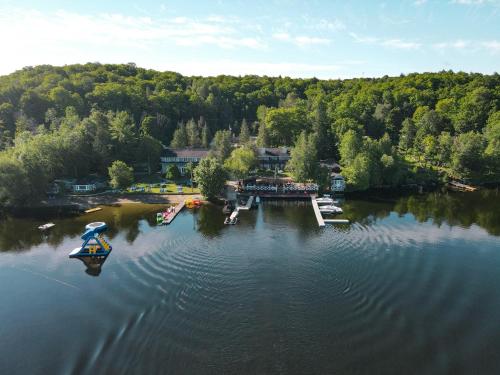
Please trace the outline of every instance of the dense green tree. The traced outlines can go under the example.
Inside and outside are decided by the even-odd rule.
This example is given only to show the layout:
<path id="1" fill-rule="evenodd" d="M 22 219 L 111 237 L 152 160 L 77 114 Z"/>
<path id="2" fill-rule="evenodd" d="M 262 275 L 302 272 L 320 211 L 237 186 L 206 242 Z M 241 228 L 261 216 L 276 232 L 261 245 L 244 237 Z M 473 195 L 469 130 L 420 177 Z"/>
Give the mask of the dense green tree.
<path id="1" fill-rule="evenodd" d="M 406 152 L 413 148 L 414 140 L 415 142 L 416 128 L 414 123 L 411 118 L 406 118 L 403 122 L 400 132 L 399 141 L 399 146 L 402 151 Z"/>
<path id="2" fill-rule="evenodd" d="M 159 166 L 159 162 L 162 150 L 162 146 L 160 142 L 154 138 L 148 135 L 142 135 L 139 140 L 137 160 L 145 162 L 148 168 L 148 174 L 152 175 L 152 173 L 157 171 Z"/>
<path id="3" fill-rule="evenodd" d="M 105 173 L 111 161 L 118 159 L 131 163 L 147 161 L 148 157 L 144 142 L 149 136 L 164 144 L 179 143 L 184 147 L 198 142 L 188 140 L 187 132 L 174 135 L 178 123 L 186 123 L 192 118 L 196 118 L 202 146 L 209 147 L 210 135 L 235 123 L 255 124 L 250 131 L 258 134 L 258 146 L 293 144 L 303 130 L 314 136 L 319 158 L 341 156 L 343 167 L 350 168 L 359 154 L 358 164 L 366 161 L 369 186 L 387 185 L 404 178 L 411 183 L 421 178 L 422 173 L 433 178 L 429 168 L 456 177 L 471 177 L 494 180 L 500 176 L 497 123 L 500 99 L 500 76 L 447 71 L 370 79 L 327 80 L 248 76 L 187 77 L 176 73 L 142 69 L 132 64 L 89 64 L 62 67 L 44 66 L 25 68 L 0 78 L 0 148 L 6 149 L 0 153 L 14 159 L 28 181 L 24 186 L 29 197 L 35 199 L 41 197 L 48 182 L 57 177 L 67 176 L 84 177 L 90 172 Z M 464 138 L 472 130 L 476 146 Z M 356 135 L 352 149 L 348 146 L 353 131 Z"/>
<path id="4" fill-rule="evenodd" d="M 449 166 L 451 161 L 451 156 L 453 145 L 453 138 L 449 132 L 442 132 L 438 138 L 437 161 L 439 165 Z"/>
<path id="5" fill-rule="evenodd" d="M 224 187 L 226 178 L 226 172 L 221 164 L 214 158 L 203 158 L 194 170 L 194 179 L 197 183 L 202 194 L 210 200 L 212 200 L 218 196 L 222 191 Z"/>
<path id="6" fill-rule="evenodd" d="M 179 169 L 176 164 L 171 164 L 167 167 L 166 174 L 166 179 L 173 181 L 174 181 L 178 180 L 181 176 L 181 174 Z"/>
<path id="7" fill-rule="evenodd" d="M 215 135 L 213 140 L 213 144 L 211 150 L 211 154 L 220 162 L 218 163 L 223 163 L 229 156 L 231 152 L 231 134 L 229 130 L 220 130 L 215 133 Z"/>
<path id="8" fill-rule="evenodd" d="M 189 142 L 186 127 L 184 123 L 180 123 L 174 133 L 173 138 L 171 143 L 171 147 L 176 148 L 183 148 L 187 147 Z"/>
<path id="9" fill-rule="evenodd" d="M 203 118 L 199 118 L 203 121 L 200 121 L 202 125 L 201 129 L 201 146 L 204 148 L 208 148 L 210 144 L 210 131 L 207 124 L 204 120 Z"/>
<path id="10" fill-rule="evenodd" d="M 370 186 L 370 162 L 369 157 L 362 153 L 359 153 L 348 167 L 344 168 L 343 173 L 349 188 L 353 190 L 367 190 Z"/>
<path id="11" fill-rule="evenodd" d="M 187 122 L 186 127 L 186 131 L 188 139 L 188 145 L 191 147 L 199 147 L 201 146 L 201 142 L 200 133 L 198 128 L 198 124 L 193 120 L 195 119 L 191 119 Z"/>
<path id="12" fill-rule="evenodd" d="M 114 189 L 118 188 L 123 189 L 131 185 L 134 181 L 133 168 L 128 166 L 125 162 L 116 159 L 108 169 L 108 173 L 110 178 L 110 184 Z"/>
<path id="13" fill-rule="evenodd" d="M 5 103 L 0 104 L 0 122 L 2 122 L 5 127 L 5 129 L 9 131 L 12 135 L 14 134 L 16 129 L 15 122 L 15 117 L 14 115 L 15 111 L 15 107 L 10 103 L 7 102 Z"/>
<path id="14" fill-rule="evenodd" d="M 483 153 L 485 149 L 485 143 L 483 135 L 475 132 L 471 132 L 458 135 L 453 145 L 452 154 L 452 168 L 454 173 L 461 177 L 466 177 L 479 176 L 483 170 L 484 165 L 483 162 Z"/>
<path id="15" fill-rule="evenodd" d="M 31 202 L 33 197 L 29 194 L 31 189 L 27 188 L 30 183 L 26 172 L 22 164 L 14 158 L 4 155 L 0 155 L 0 205 L 23 205 Z"/>
<path id="16" fill-rule="evenodd" d="M 256 141 L 256 145 L 259 147 L 265 147 L 269 146 L 269 139 L 267 129 L 264 122 L 263 122 L 259 124 L 258 133 Z"/>
<path id="17" fill-rule="evenodd" d="M 250 133 L 249 128 L 247 124 L 246 119 L 243 119 L 241 125 L 240 129 L 239 140 L 240 144 L 245 144 L 249 142 L 250 140 Z"/>
<path id="18" fill-rule="evenodd" d="M 357 154 L 361 151 L 362 145 L 362 139 L 360 134 L 353 130 L 349 130 L 342 136 L 340 144 L 339 151 L 341 159 L 341 163 L 346 166 L 353 162 Z"/>
<path id="19" fill-rule="evenodd" d="M 316 138 L 312 135 L 308 135 L 304 130 L 299 136 L 295 144 L 290 153 L 290 159 L 286 166 L 296 181 L 304 181 L 316 178 L 318 171 L 318 162 L 316 144 Z"/>
<path id="20" fill-rule="evenodd" d="M 269 138 L 271 144 L 276 146 L 283 145 L 287 146 L 292 145 L 294 140 L 302 130 L 307 129 L 308 122 L 306 117 L 306 113 L 301 107 L 283 107 L 281 108 L 272 108 L 267 111 L 265 119 L 265 123 L 268 130 Z"/>
<path id="21" fill-rule="evenodd" d="M 247 174 L 257 166 L 257 159 L 256 155 L 255 150 L 247 146 L 237 148 L 232 151 L 230 156 L 224 163 L 225 168 L 233 175 L 238 179 L 242 179 L 249 175 Z"/>

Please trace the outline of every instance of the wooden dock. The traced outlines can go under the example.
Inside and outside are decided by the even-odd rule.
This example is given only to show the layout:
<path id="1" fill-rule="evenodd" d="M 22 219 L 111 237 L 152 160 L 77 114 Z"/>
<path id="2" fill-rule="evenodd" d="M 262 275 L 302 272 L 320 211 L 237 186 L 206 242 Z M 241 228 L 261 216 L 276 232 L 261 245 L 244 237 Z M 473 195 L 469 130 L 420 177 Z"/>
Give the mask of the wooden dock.
<path id="1" fill-rule="evenodd" d="M 184 208 L 185 204 L 185 202 L 183 201 L 177 205 L 174 209 L 174 212 L 170 215 L 168 217 L 164 224 L 170 224 L 175 218 L 180 211 Z"/>
<path id="2" fill-rule="evenodd" d="M 325 225 L 325 221 L 319 209 L 319 207 L 315 197 L 311 195 L 311 200 L 314 212 L 318 222 L 319 227 L 324 227 Z"/>
<path id="3" fill-rule="evenodd" d="M 254 199 L 254 196 L 250 196 L 247 201 L 245 205 L 246 206 L 238 206 L 237 208 L 238 212 L 240 210 L 250 210 L 251 207 Z"/>

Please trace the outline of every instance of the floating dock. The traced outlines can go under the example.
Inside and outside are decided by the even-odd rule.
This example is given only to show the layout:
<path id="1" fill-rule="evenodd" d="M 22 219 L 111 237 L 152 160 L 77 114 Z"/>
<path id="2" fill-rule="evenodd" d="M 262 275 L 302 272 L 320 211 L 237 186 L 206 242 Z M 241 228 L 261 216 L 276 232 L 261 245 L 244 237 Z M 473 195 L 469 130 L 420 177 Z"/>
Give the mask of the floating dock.
<path id="1" fill-rule="evenodd" d="M 349 224 L 349 220 L 347 219 L 324 219 L 324 222 L 328 224 Z"/>
<path id="2" fill-rule="evenodd" d="M 253 203 L 254 197 L 255 196 L 250 196 L 247 201 L 245 205 L 246 206 L 238 206 L 237 208 L 238 212 L 240 210 L 250 210 L 251 207 Z"/>
<path id="3" fill-rule="evenodd" d="M 325 225 L 325 221 L 319 209 L 318 203 L 317 202 L 315 198 L 315 196 L 311 196 L 311 200 L 314 212 L 318 222 L 319 227 L 324 227 Z"/>
<path id="4" fill-rule="evenodd" d="M 177 205 L 174 209 L 174 211 L 167 219 L 164 223 L 165 224 L 170 224 L 175 218 L 180 211 L 184 208 L 185 204 L 185 202 L 183 201 Z"/>

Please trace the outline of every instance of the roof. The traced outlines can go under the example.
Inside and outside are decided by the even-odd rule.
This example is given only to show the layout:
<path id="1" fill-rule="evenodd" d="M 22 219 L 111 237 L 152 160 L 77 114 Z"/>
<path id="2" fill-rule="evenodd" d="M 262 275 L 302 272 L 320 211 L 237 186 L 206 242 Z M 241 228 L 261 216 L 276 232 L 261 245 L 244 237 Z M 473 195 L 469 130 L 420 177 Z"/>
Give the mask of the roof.
<path id="1" fill-rule="evenodd" d="M 163 153 L 163 157 L 180 157 L 184 158 L 188 157 L 199 158 L 204 158 L 208 156 L 209 150 L 208 149 L 200 148 L 186 148 L 182 149 L 166 148 Z"/>
<path id="2" fill-rule="evenodd" d="M 257 148 L 257 152 L 258 156 L 274 156 L 289 157 L 289 151 L 286 147 L 276 148 L 269 148 L 259 147 L 261 148 Z"/>

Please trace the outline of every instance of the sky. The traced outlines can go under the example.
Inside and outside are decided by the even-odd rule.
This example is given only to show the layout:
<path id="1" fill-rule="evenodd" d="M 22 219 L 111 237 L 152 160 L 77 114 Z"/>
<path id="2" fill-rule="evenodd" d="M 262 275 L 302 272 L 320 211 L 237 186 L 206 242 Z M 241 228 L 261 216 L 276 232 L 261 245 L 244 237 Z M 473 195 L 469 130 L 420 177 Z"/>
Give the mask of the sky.
<path id="1" fill-rule="evenodd" d="M 119 63 L 133 62 L 144 68 L 175 71 L 185 75 L 242 75 L 249 74 L 298 77 L 337 78 L 393 76 L 408 73 L 447 70 L 488 73 L 500 72 L 500 0 L 403 0 L 399 1 L 323 0 L 198 0 L 131 0 L 109 1 L 105 0 L 61 1 L 0 0 L 0 74 L 7 74 L 24 67 L 42 64 L 61 65 L 86 62 Z"/>

